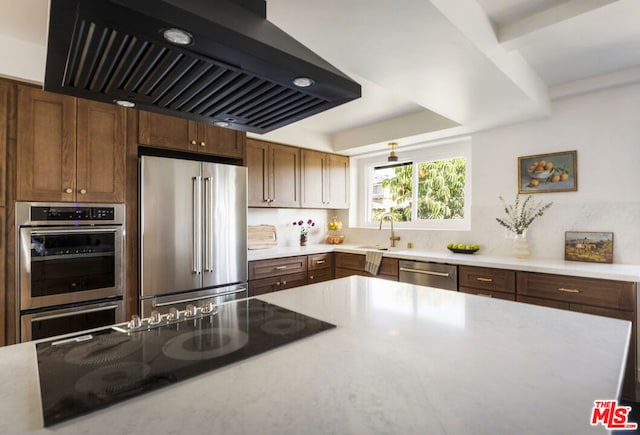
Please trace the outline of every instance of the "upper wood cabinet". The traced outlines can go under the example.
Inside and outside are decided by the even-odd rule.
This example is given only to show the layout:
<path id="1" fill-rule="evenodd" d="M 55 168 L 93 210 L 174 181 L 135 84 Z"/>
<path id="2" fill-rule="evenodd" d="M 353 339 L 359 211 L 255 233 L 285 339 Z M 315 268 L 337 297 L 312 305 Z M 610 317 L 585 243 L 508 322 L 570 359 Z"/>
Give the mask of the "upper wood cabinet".
<path id="1" fill-rule="evenodd" d="M 253 207 L 300 207 L 300 150 L 294 147 L 248 138 L 246 142 L 246 165 L 248 169 L 248 206 Z"/>
<path id="2" fill-rule="evenodd" d="M 342 209 L 349 207 L 348 191 L 349 187 L 349 157 L 303 149 L 301 153 L 302 169 L 301 167 L 302 208 L 319 208 Z"/>
<path id="3" fill-rule="evenodd" d="M 12 99 L 12 91 L 14 93 L 15 85 L 0 79 L 0 206 L 4 206 L 6 203 L 6 189 L 7 167 L 7 151 L 10 116 L 13 112 L 10 106 L 10 102 Z"/>
<path id="4" fill-rule="evenodd" d="M 17 200 L 39 201 L 124 202 L 125 144 L 124 110 L 117 106 L 50 93 L 26 86 L 18 86 L 18 105 L 17 190 Z"/>
<path id="5" fill-rule="evenodd" d="M 244 154 L 245 138 L 247 134 L 243 132 L 188 120 L 144 111 L 139 111 L 139 143 L 145 145 L 226 157 L 237 158 L 242 158 Z"/>

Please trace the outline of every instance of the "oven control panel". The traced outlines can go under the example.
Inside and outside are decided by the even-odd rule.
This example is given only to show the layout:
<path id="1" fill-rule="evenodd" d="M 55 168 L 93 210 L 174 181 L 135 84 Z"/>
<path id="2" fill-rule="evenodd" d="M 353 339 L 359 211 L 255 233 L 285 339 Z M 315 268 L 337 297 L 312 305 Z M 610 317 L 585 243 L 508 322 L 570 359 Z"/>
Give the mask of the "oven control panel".
<path id="1" fill-rule="evenodd" d="M 115 211 L 114 207 L 59 207 L 35 206 L 31 208 L 31 221 L 113 221 L 115 217 Z"/>

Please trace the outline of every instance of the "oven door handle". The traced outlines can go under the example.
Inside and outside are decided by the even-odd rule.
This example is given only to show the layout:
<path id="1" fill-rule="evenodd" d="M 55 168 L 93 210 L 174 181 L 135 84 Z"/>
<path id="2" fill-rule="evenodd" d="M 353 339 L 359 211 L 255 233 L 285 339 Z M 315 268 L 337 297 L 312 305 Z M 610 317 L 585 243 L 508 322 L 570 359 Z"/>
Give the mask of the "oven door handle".
<path id="1" fill-rule="evenodd" d="M 63 234 L 91 233 L 117 232 L 120 228 L 104 227 L 100 228 L 86 228 L 80 229 L 80 228 L 53 230 L 32 230 L 28 233 L 31 235 L 40 235 Z"/>
<path id="2" fill-rule="evenodd" d="M 70 315 L 74 315 L 86 313 L 92 313 L 97 312 L 117 309 L 119 305 L 113 304 L 111 305 L 103 306 L 101 307 L 91 308 L 84 310 L 80 309 L 76 311 L 72 311 L 72 310 L 57 314 L 38 316 L 39 317 L 33 316 L 31 320 L 32 323 L 54 319 L 63 317 L 67 317 Z"/>
<path id="3" fill-rule="evenodd" d="M 247 289 L 243 287 L 244 288 L 239 288 L 233 291 L 217 294 L 213 294 L 205 296 L 193 298 L 184 299 L 170 302 L 162 303 L 158 303 L 153 306 L 157 307 L 161 307 L 179 304 L 213 298 L 225 296 L 243 292 Z"/>

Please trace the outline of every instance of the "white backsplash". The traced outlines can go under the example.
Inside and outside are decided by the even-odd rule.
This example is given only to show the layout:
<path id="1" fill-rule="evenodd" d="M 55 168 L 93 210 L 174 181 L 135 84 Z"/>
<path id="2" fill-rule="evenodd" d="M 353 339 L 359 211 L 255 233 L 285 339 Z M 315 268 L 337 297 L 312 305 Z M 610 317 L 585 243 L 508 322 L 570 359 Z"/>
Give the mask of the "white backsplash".
<path id="1" fill-rule="evenodd" d="M 330 210 L 308 209 L 288 209 L 280 208 L 276 209 L 262 208 L 248 208 L 248 225 L 257 225 L 266 224 L 276 226 L 276 230 L 279 247 L 298 246 L 299 242 L 300 230 L 298 226 L 291 225 L 293 221 L 312 219 L 316 225 L 308 232 L 308 244 L 324 243 L 328 232 L 327 227 L 327 223 L 335 213 Z"/>
<path id="2" fill-rule="evenodd" d="M 640 264 L 640 250 L 637 245 L 640 240 L 640 227 L 637 223 L 640 212 L 640 202 L 618 203 L 598 203 L 566 204 L 556 203 L 532 224 L 528 232 L 528 242 L 532 258 L 545 258 L 564 259 L 564 231 L 614 232 L 614 263 Z M 434 251 L 447 251 L 446 247 L 448 243 L 478 244 L 482 247 L 478 253 L 494 255 L 512 255 L 513 246 L 511 234 L 497 223 L 495 218 L 501 216 L 503 210 L 501 206 L 472 206 L 472 231 L 462 231 L 394 230 L 401 238 L 395 245 L 406 249 L 408 242 L 413 243 L 413 248 Z M 344 231 L 346 244 L 380 244 L 388 247 L 390 233 L 388 224 L 384 224 L 382 232 L 376 229 L 348 228 Z M 340 213 L 341 220 L 347 221 L 346 213 Z"/>

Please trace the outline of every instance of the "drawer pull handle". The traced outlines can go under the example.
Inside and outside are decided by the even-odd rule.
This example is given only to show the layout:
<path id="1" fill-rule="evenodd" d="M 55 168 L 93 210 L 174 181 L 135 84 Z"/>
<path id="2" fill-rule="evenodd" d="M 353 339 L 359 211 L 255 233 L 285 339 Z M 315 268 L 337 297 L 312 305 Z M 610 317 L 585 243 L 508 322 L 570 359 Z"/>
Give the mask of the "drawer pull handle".
<path id="1" fill-rule="evenodd" d="M 478 293 L 475 295 L 480 296 L 490 298 L 494 297 L 490 294 Z"/>
<path id="2" fill-rule="evenodd" d="M 448 273 L 442 272 L 428 271 L 415 269 L 411 268 L 407 268 L 401 267 L 399 271 L 429 275 L 443 277 L 448 277 L 451 275 Z"/>
<path id="3" fill-rule="evenodd" d="M 323 260 L 320 260 L 316 261 L 316 264 L 323 264 L 327 261 Z"/>
<path id="4" fill-rule="evenodd" d="M 287 282 L 285 281 L 283 281 L 282 284 L 284 286 L 286 286 Z"/>
<path id="5" fill-rule="evenodd" d="M 570 293 L 580 293 L 580 290 L 577 289 L 563 288 L 562 287 L 557 289 L 560 291 Z"/>
<path id="6" fill-rule="evenodd" d="M 283 270 L 287 269 L 287 266 L 279 266 L 275 267 L 275 270 Z"/>
<path id="7" fill-rule="evenodd" d="M 478 281 L 487 282 L 491 282 L 494 280 L 490 278 L 477 277 L 476 280 Z"/>
<path id="8" fill-rule="evenodd" d="M 313 280 L 314 278 L 313 274 L 312 276 L 311 274 L 309 277 L 310 280 Z"/>

